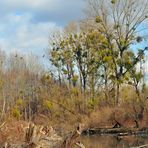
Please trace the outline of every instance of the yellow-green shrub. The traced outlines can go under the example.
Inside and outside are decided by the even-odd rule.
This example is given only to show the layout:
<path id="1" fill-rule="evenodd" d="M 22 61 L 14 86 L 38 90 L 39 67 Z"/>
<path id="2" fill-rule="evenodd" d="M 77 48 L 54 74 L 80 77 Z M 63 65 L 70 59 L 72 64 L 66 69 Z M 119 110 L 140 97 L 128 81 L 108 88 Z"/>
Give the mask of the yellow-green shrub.
<path id="1" fill-rule="evenodd" d="M 12 111 L 13 118 L 14 117 L 18 119 L 20 119 L 21 115 L 20 110 L 19 111 L 18 107 L 14 107 L 14 109 Z"/>

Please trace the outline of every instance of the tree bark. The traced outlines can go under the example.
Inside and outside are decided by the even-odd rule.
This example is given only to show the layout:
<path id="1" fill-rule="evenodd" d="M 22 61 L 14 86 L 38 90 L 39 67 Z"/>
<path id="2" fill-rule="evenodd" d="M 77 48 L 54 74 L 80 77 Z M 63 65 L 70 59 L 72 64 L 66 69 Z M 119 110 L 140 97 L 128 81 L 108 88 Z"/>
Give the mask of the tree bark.
<path id="1" fill-rule="evenodd" d="M 118 106 L 119 104 L 119 100 L 120 90 L 120 86 L 118 82 L 117 81 L 116 92 L 115 101 L 115 105 Z"/>

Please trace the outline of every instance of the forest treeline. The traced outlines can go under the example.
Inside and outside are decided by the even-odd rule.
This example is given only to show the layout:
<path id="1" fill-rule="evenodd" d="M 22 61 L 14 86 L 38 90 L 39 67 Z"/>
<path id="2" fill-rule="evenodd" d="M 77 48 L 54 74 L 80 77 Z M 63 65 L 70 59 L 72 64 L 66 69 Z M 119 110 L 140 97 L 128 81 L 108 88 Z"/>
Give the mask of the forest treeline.
<path id="1" fill-rule="evenodd" d="M 73 22 L 66 26 L 65 29 L 55 31 L 54 35 L 49 37 L 50 48 L 47 55 L 50 66 L 50 70 L 44 69 L 42 64 L 38 62 L 38 58 L 32 55 L 25 57 L 18 54 L 13 54 L 8 57 L 2 52 L 0 54 L 1 59 L 0 68 L 0 116 L 1 120 L 5 120 L 9 117 L 14 117 L 19 120 L 34 120 L 39 115 L 43 115 L 48 118 L 50 122 L 57 123 L 68 123 L 87 122 L 91 126 L 94 124 L 98 125 L 103 123 L 116 121 L 118 120 L 124 122 L 130 120 L 135 121 L 138 127 L 141 122 L 147 123 L 148 121 L 147 117 L 148 111 L 147 106 L 148 90 L 145 79 L 144 67 L 145 55 L 148 50 L 148 48 L 145 43 L 147 39 L 146 37 L 146 33 L 148 14 L 148 1 L 146 0 L 138 1 L 140 0 L 87 0 L 85 10 L 86 18 L 78 22 Z"/>
<path id="2" fill-rule="evenodd" d="M 93 108 L 102 102 L 107 106 L 112 106 L 120 108 L 121 104 L 127 103 L 131 109 L 133 109 L 135 113 L 135 120 L 142 120 L 145 108 L 146 99 L 147 97 L 145 93 L 147 88 L 146 87 L 144 68 L 143 65 L 145 61 L 145 54 L 148 48 L 144 43 L 146 40 L 146 33 L 148 13 L 147 6 L 147 1 L 143 0 L 142 3 L 135 0 L 128 1 L 118 0 L 107 1 L 95 0 L 88 0 L 86 10 L 87 18 L 76 24 L 72 23 L 61 33 L 57 36 L 53 36 L 52 49 L 50 52 L 50 60 L 57 72 L 58 81 L 62 84 L 65 80 L 69 85 L 69 89 L 73 89 L 79 87 L 84 97 L 85 103 L 90 105 Z M 130 90 L 133 90 L 133 95 L 130 99 L 129 94 Z"/>

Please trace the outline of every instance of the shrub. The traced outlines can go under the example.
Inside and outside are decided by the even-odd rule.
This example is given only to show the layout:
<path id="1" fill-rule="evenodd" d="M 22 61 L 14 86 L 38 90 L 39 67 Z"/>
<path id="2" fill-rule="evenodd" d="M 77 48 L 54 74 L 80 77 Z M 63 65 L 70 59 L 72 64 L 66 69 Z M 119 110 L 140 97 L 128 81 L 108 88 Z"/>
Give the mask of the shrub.
<path id="1" fill-rule="evenodd" d="M 13 118 L 14 117 L 18 119 L 20 119 L 21 115 L 20 110 L 19 111 L 18 107 L 14 107 L 14 109 L 12 111 Z"/>

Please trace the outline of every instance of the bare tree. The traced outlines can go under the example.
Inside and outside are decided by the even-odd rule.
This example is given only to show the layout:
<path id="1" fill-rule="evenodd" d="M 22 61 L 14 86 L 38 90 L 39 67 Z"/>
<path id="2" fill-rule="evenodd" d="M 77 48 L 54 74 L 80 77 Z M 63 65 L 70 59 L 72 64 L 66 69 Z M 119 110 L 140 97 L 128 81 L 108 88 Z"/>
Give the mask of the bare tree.
<path id="1" fill-rule="evenodd" d="M 130 50 L 130 49 L 133 44 L 137 44 L 140 42 L 142 42 L 144 37 L 140 35 L 147 27 L 145 23 L 147 21 L 148 17 L 148 1 L 146 0 L 138 1 L 140 0 L 105 0 L 107 1 L 101 0 L 87 0 L 87 4 L 88 4 L 85 12 L 90 20 L 94 19 L 95 17 L 96 22 L 98 25 L 98 31 L 99 31 L 105 35 L 108 43 L 108 48 L 112 51 L 113 57 L 112 55 L 112 60 L 114 67 L 114 75 L 116 83 L 116 92 L 115 103 L 118 104 L 119 102 L 120 80 L 134 67 L 140 61 L 142 56 L 144 52 L 147 48 L 143 49 L 133 58 L 133 62 L 128 65 L 125 66 L 124 60 L 123 60 L 126 52 Z"/>

